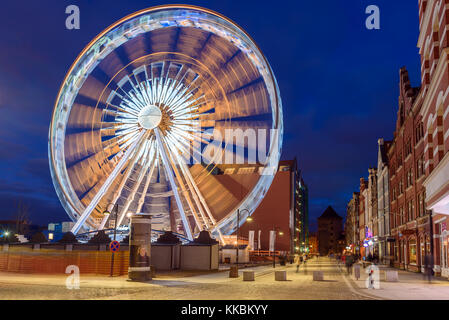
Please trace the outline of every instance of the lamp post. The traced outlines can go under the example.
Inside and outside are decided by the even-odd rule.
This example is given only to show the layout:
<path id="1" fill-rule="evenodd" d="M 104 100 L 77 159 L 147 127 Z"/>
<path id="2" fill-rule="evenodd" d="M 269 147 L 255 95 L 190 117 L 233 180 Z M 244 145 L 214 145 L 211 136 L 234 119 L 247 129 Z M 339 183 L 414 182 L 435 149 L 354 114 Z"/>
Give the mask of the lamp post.
<path id="1" fill-rule="evenodd" d="M 275 239 L 274 237 L 273 241 L 273 268 L 275 268 L 276 256 L 275 250 L 276 238 Z M 273 225 L 273 231 L 272 229 L 274 236 L 275 237 L 277 237 L 276 236 L 276 231 L 279 229 Z M 281 231 L 279 231 L 279 235 L 282 236 L 283 234 L 283 232 Z"/>
<path id="2" fill-rule="evenodd" d="M 116 203 L 114 204 L 113 205 L 113 209 L 110 211 L 115 212 L 115 219 L 114 228 L 113 241 L 117 240 L 116 239 L 117 224 L 118 208 L 118 204 Z M 112 251 L 111 262 L 110 276 L 112 277 L 113 275 L 114 255 L 114 251 Z M 107 209 L 103 214 L 105 215 L 110 214 L 110 213 Z"/>
<path id="3" fill-rule="evenodd" d="M 238 268 L 239 258 L 239 233 L 240 215 L 240 209 L 238 209 L 237 212 L 237 231 L 236 233 L 237 243 L 236 258 L 236 262 Z M 249 210 L 245 209 L 242 209 L 242 211 L 247 211 L 249 215 Z"/>

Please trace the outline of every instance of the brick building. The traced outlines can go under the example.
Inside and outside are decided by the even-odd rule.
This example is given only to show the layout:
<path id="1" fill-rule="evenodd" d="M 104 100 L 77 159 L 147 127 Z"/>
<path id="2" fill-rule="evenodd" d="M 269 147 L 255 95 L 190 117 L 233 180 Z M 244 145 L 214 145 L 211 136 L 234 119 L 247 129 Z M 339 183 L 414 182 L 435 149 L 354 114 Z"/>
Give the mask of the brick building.
<path id="1" fill-rule="evenodd" d="M 347 206 L 346 211 L 345 227 L 346 245 L 351 248 L 351 251 L 358 254 L 359 252 L 360 237 L 359 224 L 359 192 L 354 192 L 352 197 Z"/>
<path id="2" fill-rule="evenodd" d="M 308 194 L 307 187 L 298 169 L 296 158 L 295 160 L 280 161 L 277 173 L 266 195 L 251 217 L 250 221 L 246 221 L 240 228 L 239 233 L 239 239 L 248 239 L 250 230 L 254 232 L 254 239 L 257 250 L 259 241 L 261 246 L 260 250 L 269 251 L 270 231 L 276 230 L 275 250 L 291 253 L 299 253 L 303 241 L 308 244 Z M 231 174 L 230 178 L 235 178 L 236 174 Z"/>
<path id="3" fill-rule="evenodd" d="M 420 31 L 418 45 L 421 58 L 421 80 L 422 86 L 420 92 L 419 106 L 415 121 L 416 125 L 414 135 L 419 144 L 420 153 L 416 157 L 416 169 L 419 176 L 425 176 L 422 183 L 426 190 L 425 198 L 421 193 L 417 204 L 421 210 L 422 203 L 424 203 L 431 214 L 433 236 L 427 233 L 422 245 L 427 252 L 432 249 L 434 256 L 434 271 L 442 276 L 449 277 L 448 255 L 448 237 L 449 233 L 447 229 L 449 210 L 449 102 L 448 94 L 449 90 L 449 0 L 429 1 L 419 0 Z M 433 237 L 434 241 L 430 242 Z"/>
<path id="4" fill-rule="evenodd" d="M 378 237 L 379 257 L 380 261 L 388 265 L 392 263 L 391 255 L 393 251 L 394 238 L 391 237 L 390 220 L 390 207 L 389 184 L 389 172 L 387 151 L 391 145 L 391 141 L 386 141 L 383 139 L 378 139 L 378 158 L 377 181 L 377 191 L 378 213 Z"/>
<path id="5" fill-rule="evenodd" d="M 366 250 L 368 239 L 368 232 L 367 228 L 368 218 L 367 220 L 368 214 L 368 182 L 364 178 L 360 178 L 359 193 L 359 249 L 359 253 L 362 257 L 368 255 L 368 250 Z"/>
<path id="6" fill-rule="evenodd" d="M 344 245 L 344 237 L 342 240 L 342 217 L 339 216 L 331 206 L 329 206 L 318 219 L 318 249 L 320 255 L 326 255 L 332 253 L 341 253 L 340 251 L 341 249 L 339 241 L 343 241 Z"/>
<path id="7" fill-rule="evenodd" d="M 318 253 L 318 244 L 317 233 L 315 232 L 309 234 L 309 254 L 312 255 L 317 255 Z"/>
<path id="8" fill-rule="evenodd" d="M 449 233 L 447 229 L 449 212 L 449 31 L 449 0 L 419 0 L 419 22 L 420 31 L 418 41 L 419 52 L 421 59 L 421 87 L 411 87 L 408 72 L 404 66 L 399 72 L 399 94 L 396 124 L 392 142 L 379 140 L 377 183 L 377 230 L 372 230 L 374 236 L 379 242 L 378 248 L 390 257 L 396 267 L 412 271 L 424 272 L 425 255 L 434 254 L 434 270 L 437 275 L 449 277 L 448 244 Z M 370 202 L 369 185 L 361 178 L 359 201 L 359 226 L 361 243 L 367 241 L 370 235 L 369 207 Z M 362 246 L 360 251 L 367 251 Z"/>
<path id="9" fill-rule="evenodd" d="M 393 254 L 395 266 L 406 270 L 421 271 L 425 256 L 429 249 L 425 247 L 426 239 L 430 239 L 430 220 L 424 205 L 424 193 L 423 181 L 424 175 L 421 163 L 424 151 L 423 137 L 420 130 L 422 121 L 420 114 L 422 103 L 422 89 L 411 87 L 406 68 L 400 68 L 399 99 L 396 124 L 396 128 L 391 146 L 388 152 L 390 184 L 390 212 L 391 232 L 395 239 Z"/>

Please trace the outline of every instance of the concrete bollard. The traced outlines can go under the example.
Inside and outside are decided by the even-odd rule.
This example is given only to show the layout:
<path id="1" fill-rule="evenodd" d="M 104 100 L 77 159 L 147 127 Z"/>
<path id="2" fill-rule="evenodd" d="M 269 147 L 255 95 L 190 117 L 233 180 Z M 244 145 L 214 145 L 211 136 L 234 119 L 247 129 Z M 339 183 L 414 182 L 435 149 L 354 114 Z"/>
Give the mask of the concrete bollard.
<path id="1" fill-rule="evenodd" d="M 232 278 L 238 278 L 238 267 L 234 265 L 235 266 L 231 266 L 230 268 L 229 277 Z"/>
<path id="2" fill-rule="evenodd" d="M 150 270 L 151 278 L 155 278 L 156 276 L 156 268 L 152 265 L 150 265 Z"/>
<path id="3" fill-rule="evenodd" d="M 387 270 L 385 273 L 385 281 L 388 282 L 398 282 L 398 271 L 394 270 Z"/>
<path id="4" fill-rule="evenodd" d="M 254 271 L 243 271 L 243 281 L 253 281 L 255 280 L 255 276 Z"/>
<path id="5" fill-rule="evenodd" d="M 286 271 L 275 271 L 275 281 L 285 281 L 287 280 Z"/>
<path id="6" fill-rule="evenodd" d="M 323 281 L 324 279 L 323 271 L 313 271 L 313 281 Z"/>

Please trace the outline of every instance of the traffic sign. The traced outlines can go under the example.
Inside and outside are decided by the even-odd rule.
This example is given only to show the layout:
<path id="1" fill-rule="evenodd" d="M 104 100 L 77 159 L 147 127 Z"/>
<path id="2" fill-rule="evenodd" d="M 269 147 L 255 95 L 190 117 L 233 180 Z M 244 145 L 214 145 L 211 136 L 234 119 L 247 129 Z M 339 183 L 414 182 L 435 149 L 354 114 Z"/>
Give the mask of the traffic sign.
<path id="1" fill-rule="evenodd" d="M 114 241 L 111 242 L 109 246 L 111 252 L 115 252 L 119 251 L 120 245 L 120 243 L 119 242 L 114 240 Z"/>

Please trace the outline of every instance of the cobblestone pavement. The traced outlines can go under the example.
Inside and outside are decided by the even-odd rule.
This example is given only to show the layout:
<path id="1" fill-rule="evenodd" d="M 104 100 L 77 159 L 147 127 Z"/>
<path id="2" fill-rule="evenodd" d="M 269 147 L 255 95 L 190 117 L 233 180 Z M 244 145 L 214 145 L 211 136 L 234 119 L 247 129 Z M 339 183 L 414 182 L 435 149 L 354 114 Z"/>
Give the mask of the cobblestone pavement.
<path id="1" fill-rule="evenodd" d="M 274 269 L 270 266 L 257 267 L 246 269 L 255 271 L 256 277 L 254 282 L 243 281 L 241 276 L 237 278 L 229 278 L 227 272 L 222 272 L 184 277 L 177 277 L 163 276 L 148 283 L 136 283 L 127 281 L 125 277 L 110 278 L 106 277 L 82 276 L 79 290 L 70 290 L 65 287 L 65 276 L 20 275 L 4 273 L 0 273 L 0 299 L 145 299 L 158 299 L 201 300 L 205 299 L 232 300 L 243 300 L 247 299 L 264 300 L 268 299 L 281 300 L 344 300 L 379 299 L 367 293 L 363 293 L 349 277 L 345 277 L 333 260 L 322 257 L 310 260 L 301 266 L 297 274 L 295 266 L 289 265 L 284 267 L 278 266 Z M 274 270 L 287 270 L 287 281 L 274 281 Z M 325 281 L 313 281 L 313 273 L 316 269 L 323 271 Z"/>

